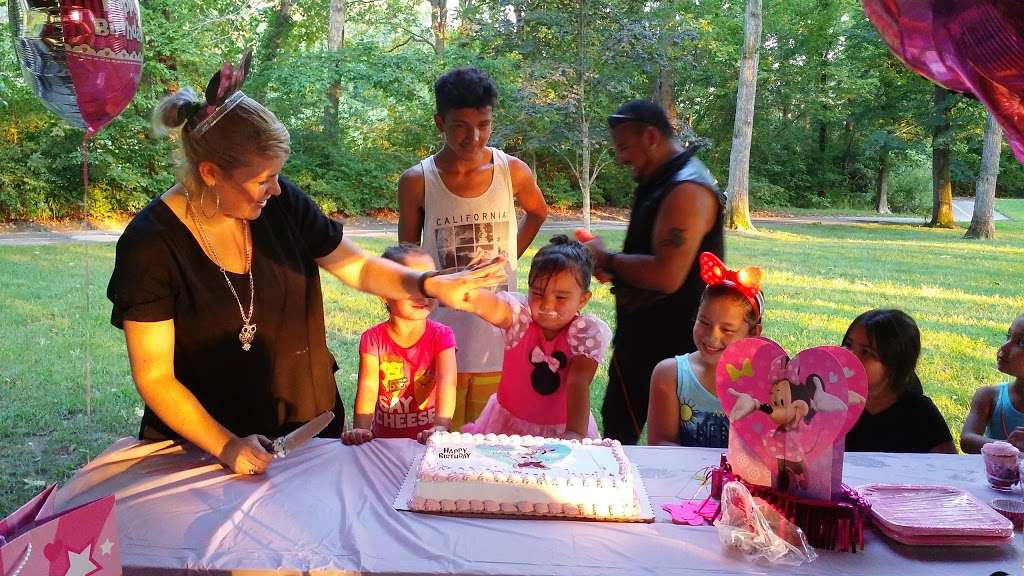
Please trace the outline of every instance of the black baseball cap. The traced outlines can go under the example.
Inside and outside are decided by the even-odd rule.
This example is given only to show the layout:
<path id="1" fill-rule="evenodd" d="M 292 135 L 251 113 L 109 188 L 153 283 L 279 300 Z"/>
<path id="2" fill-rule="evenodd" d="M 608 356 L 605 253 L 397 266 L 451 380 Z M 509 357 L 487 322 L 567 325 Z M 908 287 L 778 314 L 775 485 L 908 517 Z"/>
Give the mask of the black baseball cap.
<path id="1" fill-rule="evenodd" d="M 633 100 L 624 104 L 613 114 L 609 116 L 607 120 L 609 128 L 613 129 L 628 122 L 636 122 L 654 127 L 663 135 L 670 138 L 674 135 L 675 131 L 664 110 L 660 105 L 648 100 Z"/>

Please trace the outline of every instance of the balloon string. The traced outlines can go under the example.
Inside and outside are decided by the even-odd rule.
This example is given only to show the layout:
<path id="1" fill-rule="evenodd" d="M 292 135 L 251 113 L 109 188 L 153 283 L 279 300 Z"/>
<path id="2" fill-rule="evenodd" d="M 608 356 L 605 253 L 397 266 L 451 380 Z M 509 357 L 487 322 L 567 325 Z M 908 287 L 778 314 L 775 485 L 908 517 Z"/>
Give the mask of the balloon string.
<path id="1" fill-rule="evenodd" d="M 87 417 L 91 417 L 92 413 L 91 396 L 91 338 L 92 334 L 91 309 L 91 260 L 88 239 L 83 250 L 85 255 L 84 274 L 85 308 L 83 321 L 84 333 L 84 378 L 86 413 Z M 88 145 L 90 133 L 86 132 L 83 138 L 81 147 L 83 190 L 83 227 L 85 231 L 89 231 L 89 194 Z"/>

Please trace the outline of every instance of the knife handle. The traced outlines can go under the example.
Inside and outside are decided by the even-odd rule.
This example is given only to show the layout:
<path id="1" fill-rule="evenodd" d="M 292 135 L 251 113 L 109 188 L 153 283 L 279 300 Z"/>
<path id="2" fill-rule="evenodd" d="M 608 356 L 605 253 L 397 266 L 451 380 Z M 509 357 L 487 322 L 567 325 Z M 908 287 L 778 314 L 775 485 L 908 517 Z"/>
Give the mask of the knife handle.
<path id="1" fill-rule="evenodd" d="M 275 458 L 284 457 L 287 453 L 285 446 L 285 441 L 286 437 L 282 436 L 274 440 L 269 450 L 274 456 Z"/>
<path id="2" fill-rule="evenodd" d="M 271 440 L 267 438 L 262 436 L 258 436 L 259 444 L 260 442 L 261 447 L 269 453 L 276 456 L 276 452 L 275 449 L 277 441 L 275 440 Z"/>

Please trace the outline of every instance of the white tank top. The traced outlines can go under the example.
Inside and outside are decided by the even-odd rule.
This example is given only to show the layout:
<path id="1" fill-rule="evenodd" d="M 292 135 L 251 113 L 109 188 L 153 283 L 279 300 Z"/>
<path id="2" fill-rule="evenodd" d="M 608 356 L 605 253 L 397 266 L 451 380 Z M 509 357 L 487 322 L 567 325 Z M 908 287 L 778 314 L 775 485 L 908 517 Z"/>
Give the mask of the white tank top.
<path id="1" fill-rule="evenodd" d="M 452 193 L 443 182 L 432 157 L 420 161 L 424 179 L 424 217 L 422 246 L 433 256 L 439 269 L 466 265 L 479 253 L 485 257 L 506 256 L 507 284 L 497 288 L 512 291 L 516 290 L 517 224 L 513 190 L 509 168 L 508 156 L 498 149 L 488 148 L 492 155 L 493 170 L 491 184 L 483 194 L 472 198 L 463 198 Z M 475 315 L 440 307 L 430 317 L 451 327 L 456 337 L 458 372 L 496 372 L 501 370 L 505 342 L 500 330 Z"/>

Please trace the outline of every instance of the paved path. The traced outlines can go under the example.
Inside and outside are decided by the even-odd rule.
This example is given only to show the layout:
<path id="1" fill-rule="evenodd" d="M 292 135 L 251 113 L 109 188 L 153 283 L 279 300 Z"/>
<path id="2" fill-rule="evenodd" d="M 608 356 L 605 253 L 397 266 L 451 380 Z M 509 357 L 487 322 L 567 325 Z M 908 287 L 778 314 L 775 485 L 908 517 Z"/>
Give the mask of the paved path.
<path id="1" fill-rule="evenodd" d="M 838 216 L 818 215 L 798 216 L 789 215 L 785 216 L 762 218 L 753 218 L 753 224 L 770 223 L 809 224 L 815 223 L 856 224 L 872 223 L 893 224 L 926 224 L 930 218 L 926 217 L 911 217 L 872 215 Z M 974 197 L 968 198 L 954 198 L 952 203 L 954 222 L 968 224 L 972 221 L 974 206 Z M 993 211 L 993 221 L 1002 221 L 1009 220 L 1006 216 L 997 211 Z"/>
<path id="2" fill-rule="evenodd" d="M 0 245 L 19 245 L 24 246 L 90 242 L 101 243 L 117 242 L 122 230 L 38 230 L 36 231 L 0 233 Z M 397 237 L 397 225 L 386 223 L 348 223 L 345 228 L 345 235 L 349 237 Z M 581 221 L 564 220 L 566 221 L 549 221 L 542 226 L 541 231 L 546 234 L 564 233 L 571 234 L 573 229 L 582 225 Z M 591 229 L 600 230 L 625 230 L 627 222 L 611 220 L 593 220 Z"/>
<path id="3" fill-rule="evenodd" d="M 115 242 L 119 237 L 122 230 L 36 230 L 38 231 L 0 233 L 0 245 L 39 245 L 88 242 L 104 243 Z M 755 225 L 768 224 L 849 224 L 872 223 L 907 224 L 924 224 L 927 218 L 872 215 L 866 216 L 810 216 L 775 216 L 752 219 Z M 344 232 L 351 237 L 397 237 L 397 224 L 374 222 L 350 222 Z M 540 228 L 543 234 L 571 233 L 573 229 L 582 225 L 582 221 L 570 220 L 549 220 Z M 954 198 L 953 205 L 955 221 L 969 223 L 973 213 L 974 198 Z M 592 230 L 625 230 L 627 222 L 619 220 L 592 220 Z M 1008 219 L 996 211 L 992 218 L 997 221 Z"/>

